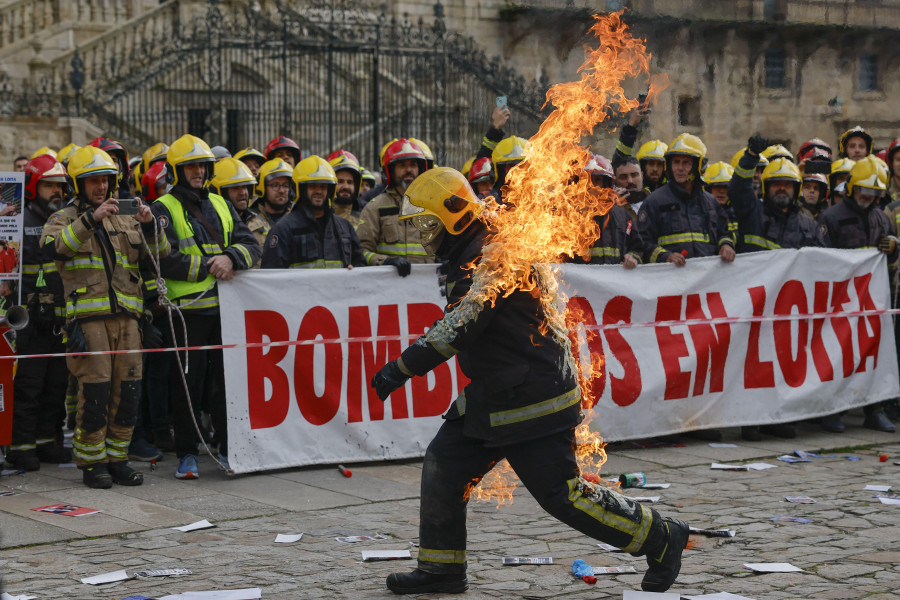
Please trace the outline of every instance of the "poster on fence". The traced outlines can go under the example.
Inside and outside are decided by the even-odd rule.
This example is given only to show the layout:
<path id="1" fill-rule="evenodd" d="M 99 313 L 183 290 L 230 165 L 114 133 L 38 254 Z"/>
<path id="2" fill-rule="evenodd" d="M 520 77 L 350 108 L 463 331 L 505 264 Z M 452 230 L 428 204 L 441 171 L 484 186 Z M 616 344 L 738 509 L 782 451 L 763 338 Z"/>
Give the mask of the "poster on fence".
<path id="1" fill-rule="evenodd" d="M 647 265 L 631 271 L 615 266 L 565 265 L 562 269 L 571 314 L 580 316 L 571 328 L 584 339 L 578 359 L 587 360 L 588 352 L 604 355 L 605 367 L 590 385 L 599 400 L 590 412 L 591 426 L 609 441 L 643 438 L 704 428 L 791 421 L 818 416 L 900 395 L 892 317 L 878 312 L 889 308 L 888 276 L 884 256 L 872 250 L 803 249 L 741 255 L 730 265 L 715 257 L 688 261 L 687 266 Z M 440 424 L 440 418 L 466 381 L 452 360 L 425 377 L 415 377 L 382 404 L 367 385 L 373 374 L 441 316 L 445 300 L 440 296 L 434 266 L 415 266 L 411 276 L 401 279 L 391 267 L 322 270 L 252 271 L 220 286 L 224 344 L 251 344 L 225 353 L 230 465 L 237 473 L 314 464 L 420 457 Z M 255 347 L 262 342 L 293 340 L 297 344 Z"/>
<path id="2" fill-rule="evenodd" d="M 23 236 L 23 222 L 24 172 L 0 172 L 0 316 L 4 316 L 10 307 L 21 304 L 21 252 Z M 12 434 L 14 361 L 4 359 L 0 364 L 0 445 L 11 444 Z M 11 356 L 15 354 L 13 331 L 4 325 L 0 327 L 0 356 Z"/>

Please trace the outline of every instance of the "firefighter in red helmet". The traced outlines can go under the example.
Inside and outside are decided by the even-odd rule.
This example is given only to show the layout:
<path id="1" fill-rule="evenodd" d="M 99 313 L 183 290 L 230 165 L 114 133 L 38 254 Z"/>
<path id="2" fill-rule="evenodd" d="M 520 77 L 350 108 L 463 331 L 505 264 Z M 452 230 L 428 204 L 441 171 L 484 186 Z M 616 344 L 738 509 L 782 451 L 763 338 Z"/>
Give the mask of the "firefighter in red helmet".
<path id="1" fill-rule="evenodd" d="M 265 157 L 267 161 L 279 158 L 285 161 L 293 168 L 299 163 L 302 157 L 299 145 L 293 140 L 285 136 L 278 136 L 269 142 L 265 150 Z"/>

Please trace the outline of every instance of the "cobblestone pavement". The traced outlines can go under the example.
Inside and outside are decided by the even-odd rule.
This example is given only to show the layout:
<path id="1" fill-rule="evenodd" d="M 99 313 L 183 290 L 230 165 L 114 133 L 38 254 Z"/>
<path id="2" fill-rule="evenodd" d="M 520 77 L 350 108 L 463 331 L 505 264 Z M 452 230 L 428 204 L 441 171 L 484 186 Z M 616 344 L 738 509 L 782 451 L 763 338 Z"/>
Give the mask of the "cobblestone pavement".
<path id="1" fill-rule="evenodd" d="M 392 571 L 414 568 L 414 560 L 361 563 L 361 549 L 416 549 L 420 461 L 353 465 L 354 477 L 346 479 L 334 467 L 285 470 L 228 479 L 202 459 L 200 481 L 184 482 L 173 479 L 174 457 L 168 455 L 142 487 L 96 491 L 82 487 L 78 470 L 44 465 L 40 472 L 2 478 L 0 489 L 22 492 L 13 496 L 0 496 L 1 566 L 6 592 L 55 599 L 120 599 L 136 593 L 154 597 L 186 591 L 260 587 L 264 598 L 389 598 L 383 579 Z M 737 443 L 737 448 L 712 448 L 704 442 L 686 439 L 684 447 L 638 448 L 631 444 L 613 445 L 603 475 L 644 470 L 650 481 L 672 483 L 664 490 L 627 490 L 629 495 L 662 496 L 654 508 L 699 527 L 736 529 L 735 539 L 692 537 L 680 577 L 671 591 L 689 595 L 726 591 L 755 599 L 898 599 L 900 593 L 900 506 L 882 505 L 866 484 L 892 485 L 900 493 L 900 437 L 861 429 L 859 415 L 846 418 L 853 425 L 842 435 L 823 434 L 813 425 L 803 425 L 797 440 L 766 439 L 755 443 L 741 442 L 736 429 L 726 430 L 724 442 Z M 637 589 L 646 567 L 644 559 L 600 550 L 594 541 L 547 516 L 522 488 L 517 491 L 514 504 L 497 509 L 486 503 L 469 504 L 469 598 L 621 598 L 624 590 Z M 95 587 L 79 583 L 83 577 L 124 569 L 129 571 L 180 567 L 192 570 L 193 575 L 127 581 Z M 633 565 L 638 573 L 599 577 L 592 587 L 569 574 L 575 557 L 595 566 Z M 77 518 L 34 512 L 31 508 L 57 502 L 103 509 L 102 513 Z M 788 562 L 804 570 L 800 574 L 752 574 L 743 563 Z M 778 466 L 774 469 L 740 472 L 710 470 L 710 462 L 746 462 L 764 461 Z M 553 566 L 501 567 L 503 556 L 552 556 Z M 824 452 L 810 463 L 788 465 L 775 457 L 799 449 Z M 384 533 L 385 540 L 342 545 L 335 536 Z M 213 529 L 184 533 L 170 529 L 205 518 L 218 525 Z M 293 544 L 274 544 L 276 533 L 304 532 L 303 540 Z M 784 495 L 809 495 L 816 504 L 787 504 Z M 770 521 L 776 516 L 803 516 L 812 523 Z M 885 463 L 878 460 L 881 453 L 892 455 Z"/>

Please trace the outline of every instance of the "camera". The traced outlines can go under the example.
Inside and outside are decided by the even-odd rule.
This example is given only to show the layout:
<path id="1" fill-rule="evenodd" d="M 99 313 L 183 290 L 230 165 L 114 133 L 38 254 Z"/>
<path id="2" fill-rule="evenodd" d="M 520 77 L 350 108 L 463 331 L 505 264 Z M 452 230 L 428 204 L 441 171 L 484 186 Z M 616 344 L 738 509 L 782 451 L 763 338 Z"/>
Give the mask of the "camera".
<path id="1" fill-rule="evenodd" d="M 137 215 L 140 207 L 140 200 L 136 198 L 127 198 L 125 199 L 119 199 L 117 204 L 118 210 L 118 215 Z"/>
<path id="2" fill-rule="evenodd" d="M 808 174 L 820 174 L 829 175 L 831 170 L 831 162 L 826 160 L 810 160 L 804 163 L 804 172 Z"/>

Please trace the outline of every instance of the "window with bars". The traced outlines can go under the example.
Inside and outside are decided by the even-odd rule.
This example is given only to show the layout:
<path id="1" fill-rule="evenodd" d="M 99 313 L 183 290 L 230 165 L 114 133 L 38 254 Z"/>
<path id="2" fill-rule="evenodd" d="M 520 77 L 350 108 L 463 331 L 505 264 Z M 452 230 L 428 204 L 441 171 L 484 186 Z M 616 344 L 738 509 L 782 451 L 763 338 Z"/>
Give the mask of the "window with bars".
<path id="1" fill-rule="evenodd" d="M 859 91 L 876 91 L 878 88 L 878 56 L 875 54 L 868 53 L 860 55 L 859 62 L 859 74 L 858 87 Z"/>
<path id="2" fill-rule="evenodd" d="M 765 87 L 768 89 L 782 89 L 786 87 L 786 59 L 784 50 L 778 49 L 771 49 L 766 51 L 765 58 Z"/>

